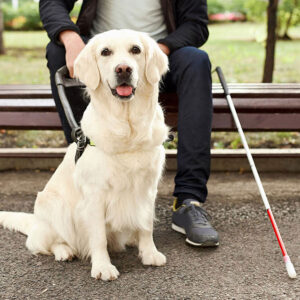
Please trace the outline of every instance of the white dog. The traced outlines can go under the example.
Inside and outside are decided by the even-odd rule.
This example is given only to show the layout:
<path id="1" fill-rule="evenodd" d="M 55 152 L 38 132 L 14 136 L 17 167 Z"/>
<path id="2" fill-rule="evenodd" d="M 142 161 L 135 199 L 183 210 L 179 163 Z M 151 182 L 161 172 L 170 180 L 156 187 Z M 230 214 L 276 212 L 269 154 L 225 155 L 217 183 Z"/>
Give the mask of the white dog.
<path id="1" fill-rule="evenodd" d="M 154 206 L 158 184 L 164 164 L 165 154 L 162 144 L 168 134 L 168 129 L 165 125 L 163 113 L 158 101 L 159 85 L 160 78 L 168 69 L 167 56 L 161 51 L 156 42 L 145 34 L 128 30 L 114 30 L 97 35 L 91 39 L 75 61 L 74 69 L 76 77 L 86 84 L 91 101 L 84 113 L 81 123 L 83 132 L 96 146 L 88 145 L 78 162 L 74 162 L 76 143 L 70 145 L 62 162 L 42 192 L 38 193 L 33 214 L 9 212 L 0 212 L 0 222 L 4 227 L 22 232 L 28 236 L 26 246 L 34 254 L 54 254 L 56 260 L 70 260 L 75 256 L 83 258 L 91 257 L 92 267 L 91 276 L 97 279 L 112 280 L 118 278 L 119 272 L 111 263 L 107 248 L 122 250 L 129 244 L 138 246 L 140 256 L 143 264 L 159 266 L 166 264 L 166 257 L 158 251 L 153 241 Z"/>

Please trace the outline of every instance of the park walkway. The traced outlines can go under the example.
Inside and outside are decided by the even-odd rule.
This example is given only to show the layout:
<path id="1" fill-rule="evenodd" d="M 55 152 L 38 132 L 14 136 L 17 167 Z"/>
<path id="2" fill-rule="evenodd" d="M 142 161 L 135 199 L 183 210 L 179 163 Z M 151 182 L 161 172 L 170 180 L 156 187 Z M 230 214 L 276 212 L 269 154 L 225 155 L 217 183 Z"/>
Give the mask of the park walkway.
<path id="1" fill-rule="evenodd" d="M 101 282 L 90 278 L 90 262 L 76 260 L 72 262 L 55 262 L 53 257 L 41 256 L 34 257 L 24 248 L 25 236 L 0 229 L 0 299 L 175 299 L 300 299 L 300 290 L 299 277 L 295 280 L 291 280 L 287 275 L 280 251 L 260 198 L 254 181 L 250 173 L 243 174 L 213 173 L 209 185 L 209 201 L 205 206 L 213 218 L 213 223 L 220 233 L 222 245 L 215 249 L 200 249 L 185 245 L 183 236 L 171 230 L 170 226 L 171 216 L 171 206 L 172 174 L 168 172 L 160 188 L 157 203 L 157 214 L 158 220 L 155 227 L 155 239 L 157 247 L 168 257 L 167 265 L 161 268 L 145 267 L 139 262 L 136 249 L 129 249 L 123 253 L 112 254 L 112 260 L 122 275 L 114 282 Z M 271 206 L 287 248 L 299 276 L 300 270 L 300 174 L 262 174 L 262 180 L 270 201 Z M 51 175 L 51 172 L 18 171 L 20 172 L 0 172 L 0 210 L 32 211 L 36 192 L 41 190 Z"/>

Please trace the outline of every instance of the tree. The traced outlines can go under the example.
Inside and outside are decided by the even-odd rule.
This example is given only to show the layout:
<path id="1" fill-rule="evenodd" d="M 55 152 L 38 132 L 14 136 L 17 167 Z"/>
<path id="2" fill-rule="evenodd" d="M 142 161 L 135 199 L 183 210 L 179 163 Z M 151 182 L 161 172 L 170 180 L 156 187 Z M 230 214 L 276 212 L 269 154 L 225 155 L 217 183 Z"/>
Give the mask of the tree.
<path id="1" fill-rule="evenodd" d="M 278 37 L 281 39 L 287 40 L 291 40 L 291 38 L 288 32 L 290 27 L 297 25 L 300 23 L 300 0 L 281 0 L 279 4 L 278 17 L 278 26 L 277 24 L 278 32 Z"/>
<path id="2" fill-rule="evenodd" d="M 4 24 L 2 11 L 1 4 L 0 7 L 0 55 L 5 53 L 4 45 L 3 34 L 4 28 Z"/>
<path id="3" fill-rule="evenodd" d="M 273 78 L 273 74 L 275 58 L 276 35 L 277 20 L 278 0 L 269 0 L 269 2 L 267 10 L 267 31 L 266 52 L 264 68 L 263 77 L 263 82 L 266 83 L 272 82 Z"/>

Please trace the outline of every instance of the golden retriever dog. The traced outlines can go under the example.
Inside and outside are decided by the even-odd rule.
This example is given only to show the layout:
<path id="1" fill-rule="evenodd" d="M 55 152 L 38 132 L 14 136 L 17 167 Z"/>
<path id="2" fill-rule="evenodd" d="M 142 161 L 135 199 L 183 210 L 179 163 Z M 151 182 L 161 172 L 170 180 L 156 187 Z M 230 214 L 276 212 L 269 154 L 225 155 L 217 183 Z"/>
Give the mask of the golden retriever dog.
<path id="1" fill-rule="evenodd" d="M 91 258 L 91 276 L 105 281 L 116 279 L 119 275 L 117 268 L 111 263 L 108 250 L 124 250 L 126 245 L 134 245 L 138 246 L 140 259 L 144 265 L 162 266 L 166 263 L 166 257 L 156 249 L 153 239 L 153 229 L 155 198 L 165 159 L 165 152 L 162 144 L 168 136 L 168 129 L 165 124 L 163 112 L 158 102 L 159 84 L 161 77 L 168 69 L 168 60 L 155 41 L 143 33 L 127 30 L 114 30 L 94 36 L 79 55 L 74 64 L 75 76 L 85 84 L 91 99 L 81 121 L 81 126 L 84 133 L 96 146 L 88 145 L 76 164 L 74 160 L 76 149 L 76 143 L 70 145 L 62 162 L 42 191 L 37 194 L 33 214 L 17 212 L 0 212 L 0 224 L 9 229 L 19 231 L 27 235 L 26 246 L 34 254 L 54 255 L 57 261 L 71 260 L 74 256 L 81 258 Z"/>

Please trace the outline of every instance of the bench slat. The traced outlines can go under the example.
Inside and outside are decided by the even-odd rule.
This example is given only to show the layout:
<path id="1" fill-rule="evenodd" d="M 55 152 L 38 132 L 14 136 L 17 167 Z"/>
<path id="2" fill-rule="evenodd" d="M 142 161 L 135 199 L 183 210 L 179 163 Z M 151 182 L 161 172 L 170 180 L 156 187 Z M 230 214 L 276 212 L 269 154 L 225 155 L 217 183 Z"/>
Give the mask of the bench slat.
<path id="1" fill-rule="evenodd" d="M 245 131 L 299 131 L 300 125 L 300 113 L 278 114 L 268 113 L 240 113 L 239 116 L 242 126 Z M 61 130 L 61 124 L 57 112 L 0 112 L 0 128 L 5 129 L 33 129 L 40 130 L 38 129 Z M 217 114 L 214 114 L 213 121 L 213 131 L 236 131 L 231 115 L 228 113 L 221 113 Z M 169 113 L 166 117 L 166 123 L 175 129 L 177 125 L 177 113 Z"/>
<path id="2" fill-rule="evenodd" d="M 280 88 L 283 89 L 299 89 L 300 87 L 300 83 L 228 83 L 228 86 L 234 88 L 238 87 L 239 89 L 256 88 L 261 89 L 259 88 L 276 89 Z M 45 85 L 34 84 L 36 85 L 22 84 L 1 84 L 0 86 L 0 90 L 50 90 L 50 85 L 44 84 Z M 213 83 L 213 89 L 216 88 L 221 88 L 221 87 L 220 83 Z"/>
<path id="3" fill-rule="evenodd" d="M 300 113 L 281 114 L 251 113 L 240 113 L 239 118 L 244 131 L 299 131 L 300 125 Z M 213 119 L 212 127 L 213 131 L 236 131 L 235 125 L 231 115 L 227 113 L 220 113 L 218 114 L 214 114 Z M 169 113 L 166 118 L 166 123 L 172 128 L 176 129 L 177 123 L 177 113 Z"/>
<path id="4" fill-rule="evenodd" d="M 240 112 L 256 112 L 259 110 L 267 112 L 282 112 L 280 113 L 289 112 L 300 112 L 300 97 L 298 98 L 287 98 L 283 99 L 279 98 L 267 98 L 269 99 L 261 98 L 233 98 L 233 100 L 236 110 Z M 38 98 L 36 99 L 0 99 L 0 111 L 56 111 L 55 103 L 53 99 L 44 99 Z M 213 100 L 214 112 L 229 112 L 229 108 L 226 100 L 224 99 L 214 98 Z M 177 99 L 169 97 L 167 101 L 161 101 L 164 108 L 167 112 L 177 112 Z"/>
<path id="5" fill-rule="evenodd" d="M 56 111 L 56 107 L 53 99 L 44 99 L 38 98 L 36 99 L 0 99 L 0 111 Z"/>
<path id="6" fill-rule="evenodd" d="M 61 130 L 61 123 L 57 112 L 0 112 L 0 128 L 7 129 L 37 129 L 35 130 L 42 129 L 57 130 Z"/>
<path id="7" fill-rule="evenodd" d="M 229 84 L 231 90 L 234 103 L 239 115 L 244 130 L 255 131 L 299 131 L 300 127 L 300 84 L 253 84 Z M 0 128 L 9 129 L 61 129 L 61 125 L 51 93 L 49 85 L 0 85 Z M 218 131 L 236 131 L 227 102 L 224 97 L 220 84 L 213 84 L 214 107 L 213 130 Z M 177 106 L 178 100 L 176 94 L 173 93 L 169 94 L 160 94 L 160 101 L 164 107 L 166 114 L 166 121 L 168 125 L 176 128 L 177 120 Z"/>
<path id="8" fill-rule="evenodd" d="M 229 88 L 231 92 L 232 96 L 245 97 L 251 95 L 251 98 L 256 97 L 294 97 L 300 94 L 300 84 L 257 84 L 229 84 Z M 0 85 L 0 99 L 7 98 L 12 98 L 16 99 L 21 98 L 52 98 L 50 86 L 46 85 Z M 213 84 L 213 92 L 214 98 L 220 98 L 224 97 L 223 91 L 220 84 Z M 175 96 L 173 94 L 164 94 L 161 96 L 165 98 Z"/>

